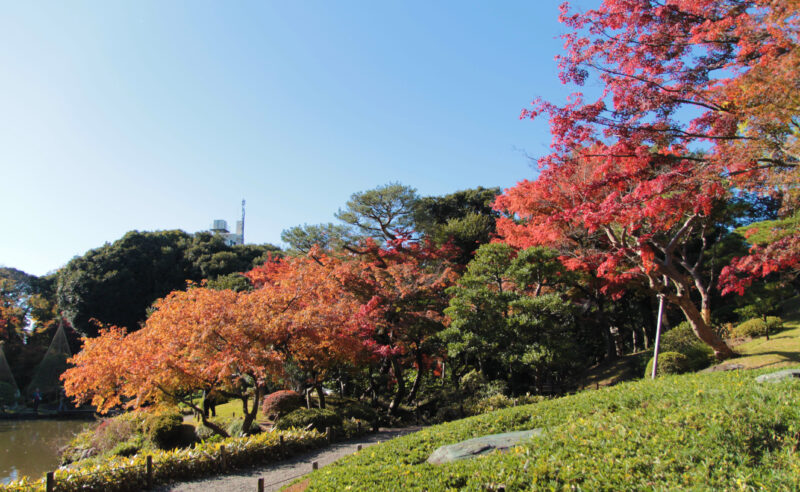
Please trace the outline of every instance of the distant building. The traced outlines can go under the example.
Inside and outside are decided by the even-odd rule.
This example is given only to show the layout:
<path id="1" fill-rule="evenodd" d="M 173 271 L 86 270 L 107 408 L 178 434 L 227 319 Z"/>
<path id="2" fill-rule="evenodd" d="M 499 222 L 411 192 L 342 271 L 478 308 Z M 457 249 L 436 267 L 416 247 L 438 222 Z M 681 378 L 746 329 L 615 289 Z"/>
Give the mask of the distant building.
<path id="1" fill-rule="evenodd" d="M 243 199 L 241 203 L 242 209 L 242 213 L 241 220 L 236 222 L 236 229 L 235 233 L 231 233 L 228 229 L 226 221 L 220 219 L 214 220 L 210 229 L 211 233 L 222 236 L 228 246 L 240 245 L 244 245 L 244 231 L 245 209 L 245 200 Z"/>
<path id="2" fill-rule="evenodd" d="M 228 246 L 240 245 L 244 244 L 243 227 L 243 221 L 236 221 L 236 229 L 235 233 L 229 232 L 226 220 L 217 219 L 213 221 L 210 231 L 211 232 L 222 237 Z"/>

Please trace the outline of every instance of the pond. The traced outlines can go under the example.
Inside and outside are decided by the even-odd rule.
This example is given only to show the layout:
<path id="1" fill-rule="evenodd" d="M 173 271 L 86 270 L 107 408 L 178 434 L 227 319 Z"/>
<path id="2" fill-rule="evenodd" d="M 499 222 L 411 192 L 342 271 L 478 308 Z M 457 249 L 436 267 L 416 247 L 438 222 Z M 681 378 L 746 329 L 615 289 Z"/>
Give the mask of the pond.
<path id="1" fill-rule="evenodd" d="M 26 475 L 33 479 L 39 479 L 47 472 L 56 469 L 59 465 L 59 449 L 68 443 L 71 438 L 92 422 L 85 420 L 0 420 L 0 485 Z"/>

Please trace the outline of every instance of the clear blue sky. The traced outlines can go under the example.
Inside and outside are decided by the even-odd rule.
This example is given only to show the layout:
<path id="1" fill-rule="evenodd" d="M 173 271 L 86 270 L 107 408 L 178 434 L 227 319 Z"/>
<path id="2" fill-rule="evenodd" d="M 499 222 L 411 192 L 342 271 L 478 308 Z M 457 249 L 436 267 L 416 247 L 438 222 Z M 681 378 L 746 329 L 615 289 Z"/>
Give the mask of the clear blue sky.
<path id="1" fill-rule="evenodd" d="M 423 195 L 438 195 L 478 186 L 509 186 L 535 174 L 527 157 L 547 154 L 550 139 L 545 122 L 519 121 L 519 113 L 536 95 L 560 102 L 570 90 L 557 81 L 554 57 L 561 49 L 558 1 L 469 2 L 467 1 L 269 1 L 3 2 L 0 6 L 0 169 L 2 173 L 0 263 L 39 275 L 64 265 L 70 258 L 117 239 L 130 230 L 184 229 L 189 232 L 207 229 L 213 219 L 237 220 L 242 197 L 247 200 L 246 242 L 280 244 L 280 231 L 298 224 L 328 222 L 352 193 L 395 181 L 415 187 Z"/>

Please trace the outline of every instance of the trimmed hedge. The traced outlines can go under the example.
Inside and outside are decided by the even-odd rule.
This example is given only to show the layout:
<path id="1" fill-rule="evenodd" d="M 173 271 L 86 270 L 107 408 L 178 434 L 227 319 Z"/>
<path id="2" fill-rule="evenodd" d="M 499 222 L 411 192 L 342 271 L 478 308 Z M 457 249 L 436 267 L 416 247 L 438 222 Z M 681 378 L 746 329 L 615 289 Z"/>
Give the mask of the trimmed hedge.
<path id="1" fill-rule="evenodd" d="M 229 438 L 215 443 L 202 443 L 190 449 L 178 449 L 170 451 L 157 450 L 150 453 L 153 461 L 153 483 L 162 483 L 174 480 L 190 479 L 221 472 L 224 446 L 224 460 L 228 467 L 233 468 L 280 460 L 298 453 L 326 445 L 328 441 L 324 434 L 312 431 L 293 430 L 281 432 L 265 433 L 243 438 Z M 58 492 L 116 492 L 139 491 L 146 488 L 146 455 L 140 454 L 129 458 L 117 457 L 100 463 L 74 468 L 60 468 L 54 472 Z M 6 485 L 0 485 L 0 491 L 16 492 L 44 490 L 44 479 L 34 481 L 25 477 Z M 279 443 L 283 435 L 283 446 Z"/>
<path id="2" fill-rule="evenodd" d="M 732 335 L 738 337 L 746 337 L 755 338 L 765 336 L 768 328 L 771 334 L 780 330 L 783 326 L 783 322 L 781 318 L 776 316 L 768 316 L 766 322 L 760 318 L 752 318 L 736 326 L 732 331 Z"/>
<path id="3" fill-rule="evenodd" d="M 757 384 L 753 376 L 769 371 L 734 371 L 705 374 L 691 374 L 625 383 L 598 391 L 588 391 L 527 406 L 510 408 L 437 426 L 378 445 L 344 458 L 303 478 L 310 480 L 308 491 L 373 490 L 401 491 L 424 490 L 498 490 L 501 485 L 507 490 L 800 490 L 800 454 L 796 450 L 800 428 L 800 384 L 794 380 L 771 384 Z M 522 443 L 505 454 L 493 453 L 483 457 L 439 465 L 424 462 L 437 447 L 488 434 L 540 428 L 546 428 L 546 437 Z"/>
<path id="4" fill-rule="evenodd" d="M 656 376 L 660 376 L 672 374 L 681 374 L 690 370 L 690 365 L 689 358 L 685 355 L 678 352 L 664 352 L 659 354 L 657 373 Z M 644 376 L 647 378 L 651 378 L 654 360 L 652 357 L 646 367 Z"/>
<path id="5" fill-rule="evenodd" d="M 300 394 L 291 390 L 280 390 L 272 393 L 264 398 L 262 405 L 262 415 L 274 420 L 279 418 L 303 406 L 305 401 Z"/>
<path id="6" fill-rule="evenodd" d="M 291 412 L 280 419 L 275 424 L 275 428 L 281 430 L 292 428 L 298 428 L 303 429 L 310 426 L 320 432 L 324 432 L 327 427 L 336 428 L 341 428 L 343 424 L 343 418 L 331 410 L 313 408 L 311 409 L 301 408 Z"/>

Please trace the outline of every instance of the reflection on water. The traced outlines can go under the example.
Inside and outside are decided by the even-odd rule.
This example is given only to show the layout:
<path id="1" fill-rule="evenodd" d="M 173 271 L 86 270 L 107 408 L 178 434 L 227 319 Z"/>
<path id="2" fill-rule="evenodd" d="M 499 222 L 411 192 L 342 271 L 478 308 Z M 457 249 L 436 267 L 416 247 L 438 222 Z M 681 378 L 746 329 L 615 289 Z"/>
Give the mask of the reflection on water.
<path id="1" fill-rule="evenodd" d="M 0 420 L 0 483 L 6 483 L 23 476 L 28 476 L 34 479 L 38 479 L 47 472 L 56 469 L 59 464 L 59 448 L 63 447 L 71 438 L 91 422 L 76 420 Z"/>

